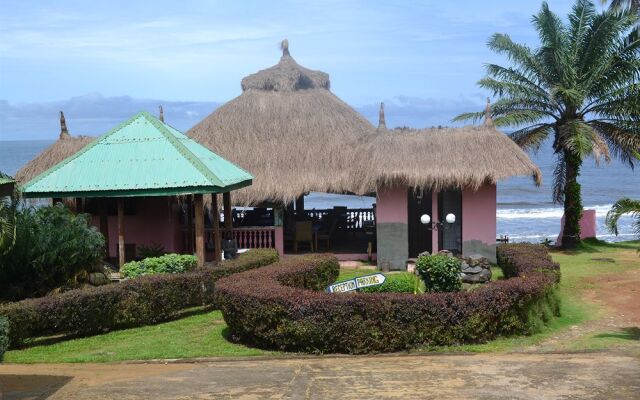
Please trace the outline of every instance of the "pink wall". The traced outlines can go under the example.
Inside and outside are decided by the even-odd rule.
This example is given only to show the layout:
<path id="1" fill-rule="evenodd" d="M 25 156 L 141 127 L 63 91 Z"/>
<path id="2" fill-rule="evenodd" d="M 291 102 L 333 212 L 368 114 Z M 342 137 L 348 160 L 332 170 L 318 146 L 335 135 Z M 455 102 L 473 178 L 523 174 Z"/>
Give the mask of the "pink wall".
<path id="1" fill-rule="evenodd" d="M 376 223 L 408 223 L 407 197 L 408 189 L 404 186 L 394 186 L 392 187 L 380 187 L 377 192 L 376 209 Z"/>
<path id="2" fill-rule="evenodd" d="M 596 238 L 596 210 L 583 210 L 583 214 L 580 223 L 580 235 L 581 239 L 590 238 Z M 557 245 L 561 245 L 561 239 L 563 234 L 564 224 L 564 214 L 561 220 L 560 232 L 556 242 Z"/>
<path id="3" fill-rule="evenodd" d="M 136 199 L 136 215 L 125 215 L 124 221 L 125 227 L 125 244 L 150 245 L 155 242 L 164 246 L 164 252 L 182 252 L 182 237 L 179 216 L 174 200 L 166 197 L 147 197 Z M 108 216 L 110 257 L 115 257 L 117 250 L 118 233 L 117 216 Z M 92 215 L 92 223 L 100 230 L 100 218 L 96 215 Z"/>
<path id="4" fill-rule="evenodd" d="M 274 236 L 275 243 L 275 247 L 281 257 L 282 256 L 284 255 L 284 230 L 283 226 L 276 226 L 275 229 L 275 238 Z"/>
<path id="5" fill-rule="evenodd" d="M 496 185 L 484 185 L 476 191 L 469 189 L 464 189 L 462 195 L 462 242 L 479 241 L 486 245 L 495 246 L 496 242 L 496 224 L 497 194 Z M 465 252 L 463 244 L 463 252 Z"/>

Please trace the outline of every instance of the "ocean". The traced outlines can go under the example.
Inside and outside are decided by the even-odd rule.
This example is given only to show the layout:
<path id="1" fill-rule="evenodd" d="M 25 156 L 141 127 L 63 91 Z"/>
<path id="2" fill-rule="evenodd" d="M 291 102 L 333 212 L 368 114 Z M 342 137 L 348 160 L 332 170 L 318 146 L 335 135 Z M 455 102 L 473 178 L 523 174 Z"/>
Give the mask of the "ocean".
<path id="1" fill-rule="evenodd" d="M 546 238 L 555 240 L 560 230 L 560 222 L 563 212 L 561 205 L 552 204 L 551 195 L 551 188 L 554 159 L 550 151 L 543 151 L 530 157 L 541 168 L 543 175 L 543 185 L 539 187 L 534 186 L 531 178 L 512 178 L 498 184 L 497 235 L 508 235 L 512 241 L 522 241 L 539 242 Z M 604 218 L 613 203 L 621 197 L 640 199 L 640 172 L 617 162 L 596 166 L 593 160 L 585 160 L 579 180 L 582 186 L 584 208 L 596 210 L 598 228 L 596 233 L 600 239 L 611 241 L 630 240 L 634 238 L 631 228 L 631 217 L 623 217 L 620 222 L 620 234 L 615 236 L 607 232 L 604 226 Z M 37 155 L 54 141 L 0 141 L 0 171 L 13 175 L 19 168 Z M 329 208 L 339 205 L 355 208 L 368 208 L 375 202 L 376 198 L 318 193 L 312 193 L 305 199 L 305 207 L 310 208 Z"/>

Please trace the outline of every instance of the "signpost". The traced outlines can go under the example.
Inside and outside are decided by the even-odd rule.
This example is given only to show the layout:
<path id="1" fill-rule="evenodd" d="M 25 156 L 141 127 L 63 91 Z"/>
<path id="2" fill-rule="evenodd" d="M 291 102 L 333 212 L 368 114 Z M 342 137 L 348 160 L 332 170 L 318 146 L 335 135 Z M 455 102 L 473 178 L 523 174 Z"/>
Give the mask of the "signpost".
<path id="1" fill-rule="evenodd" d="M 357 277 L 353 279 L 348 280 L 334 283 L 327 288 L 327 293 L 338 293 L 349 292 L 357 290 L 362 288 L 381 285 L 385 282 L 386 278 L 384 274 L 378 273 L 369 275 Z"/>

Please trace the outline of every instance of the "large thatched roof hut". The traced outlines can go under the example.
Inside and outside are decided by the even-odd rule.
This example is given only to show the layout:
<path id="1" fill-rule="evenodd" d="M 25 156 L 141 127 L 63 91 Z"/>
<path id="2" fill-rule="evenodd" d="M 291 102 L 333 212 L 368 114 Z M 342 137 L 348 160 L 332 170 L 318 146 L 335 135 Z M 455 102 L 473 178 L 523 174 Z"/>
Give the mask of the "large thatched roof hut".
<path id="1" fill-rule="evenodd" d="M 48 147 L 18 171 L 16 175 L 16 180 L 23 185 L 63 160 L 73 155 L 96 138 L 87 136 L 71 136 L 68 131 L 64 115 L 60 110 L 60 117 L 61 131 L 58 140 Z"/>
<path id="2" fill-rule="evenodd" d="M 191 129 L 187 134 L 210 149 L 253 173 L 255 177 L 253 186 L 240 190 L 235 194 L 234 203 L 250 205 L 265 202 L 290 203 L 298 197 L 310 191 L 345 193 L 355 192 L 358 185 L 353 179 L 350 166 L 357 155 L 359 145 L 371 139 L 375 133 L 375 128 L 362 116 L 331 92 L 328 74 L 300 66 L 291 56 L 286 39 L 282 44 L 283 55 L 275 66 L 245 77 L 241 84 L 243 93 L 219 108 Z"/>

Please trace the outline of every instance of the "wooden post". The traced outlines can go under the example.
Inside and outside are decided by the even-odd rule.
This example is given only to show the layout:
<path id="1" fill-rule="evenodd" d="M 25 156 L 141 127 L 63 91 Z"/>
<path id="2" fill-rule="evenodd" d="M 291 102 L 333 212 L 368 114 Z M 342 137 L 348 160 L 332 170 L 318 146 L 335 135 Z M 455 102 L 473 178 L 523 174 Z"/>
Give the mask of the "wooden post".
<path id="1" fill-rule="evenodd" d="M 214 263 L 218 264 L 221 260 L 221 243 L 220 232 L 219 219 L 220 215 L 219 210 L 218 196 L 215 192 L 212 195 L 212 201 L 211 205 L 212 211 L 213 236 L 214 242 Z"/>
<path id="2" fill-rule="evenodd" d="M 117 209 L 118 231 L 118 239 L 119 261 L 119 267 L 122 268 L 125 263 L 125 249 L 124 216 L 124 198 L 117 198 Z"/>
<path id="3" fill-rule="evenodd" d="M 223 195 L 224 218 L 225 226 L 225 237 L 228 241 L 233 238 L 232 233 L 233 226 L 232 215 L 231 196 L 230 192 L 224 192 Z"/>
<path id="4" fill-rule="evenodd" d="M 186 245 L 187 249 L 190 253 L 194 253 L 194 248 L 193 241 L 194 243 L 193 224 L 193 195 L 187 195 L 187 241 Z"/>
<path id="5" fill-rule="evenodd" d="M 198 261 L 198 266 L 201 267 L 204 265 L 205 260 L 204 237 L 204 213 L 203 194 L 194 194 L 195 222 L 195 240 L 196 254 Z"/>
<path id="6" fill-rule="evenodd" d="M 297 198 L 295 203 L 296 213 L 296 220 L 300 221 L 304 219 L 304 210 L 305 204 L 304 199 L 304 195 L 301 195 L 301 196 Z"/>
<path id="7" fill-rule="evenodd" d="M 110 247 L 108 223 L 108 219 L 107 200 L 106 198 L 98 198 L 99 205 L 100 225 L 100 230 L 105 239 L 105 252 L 106 258 L 110 258 Z"/>

